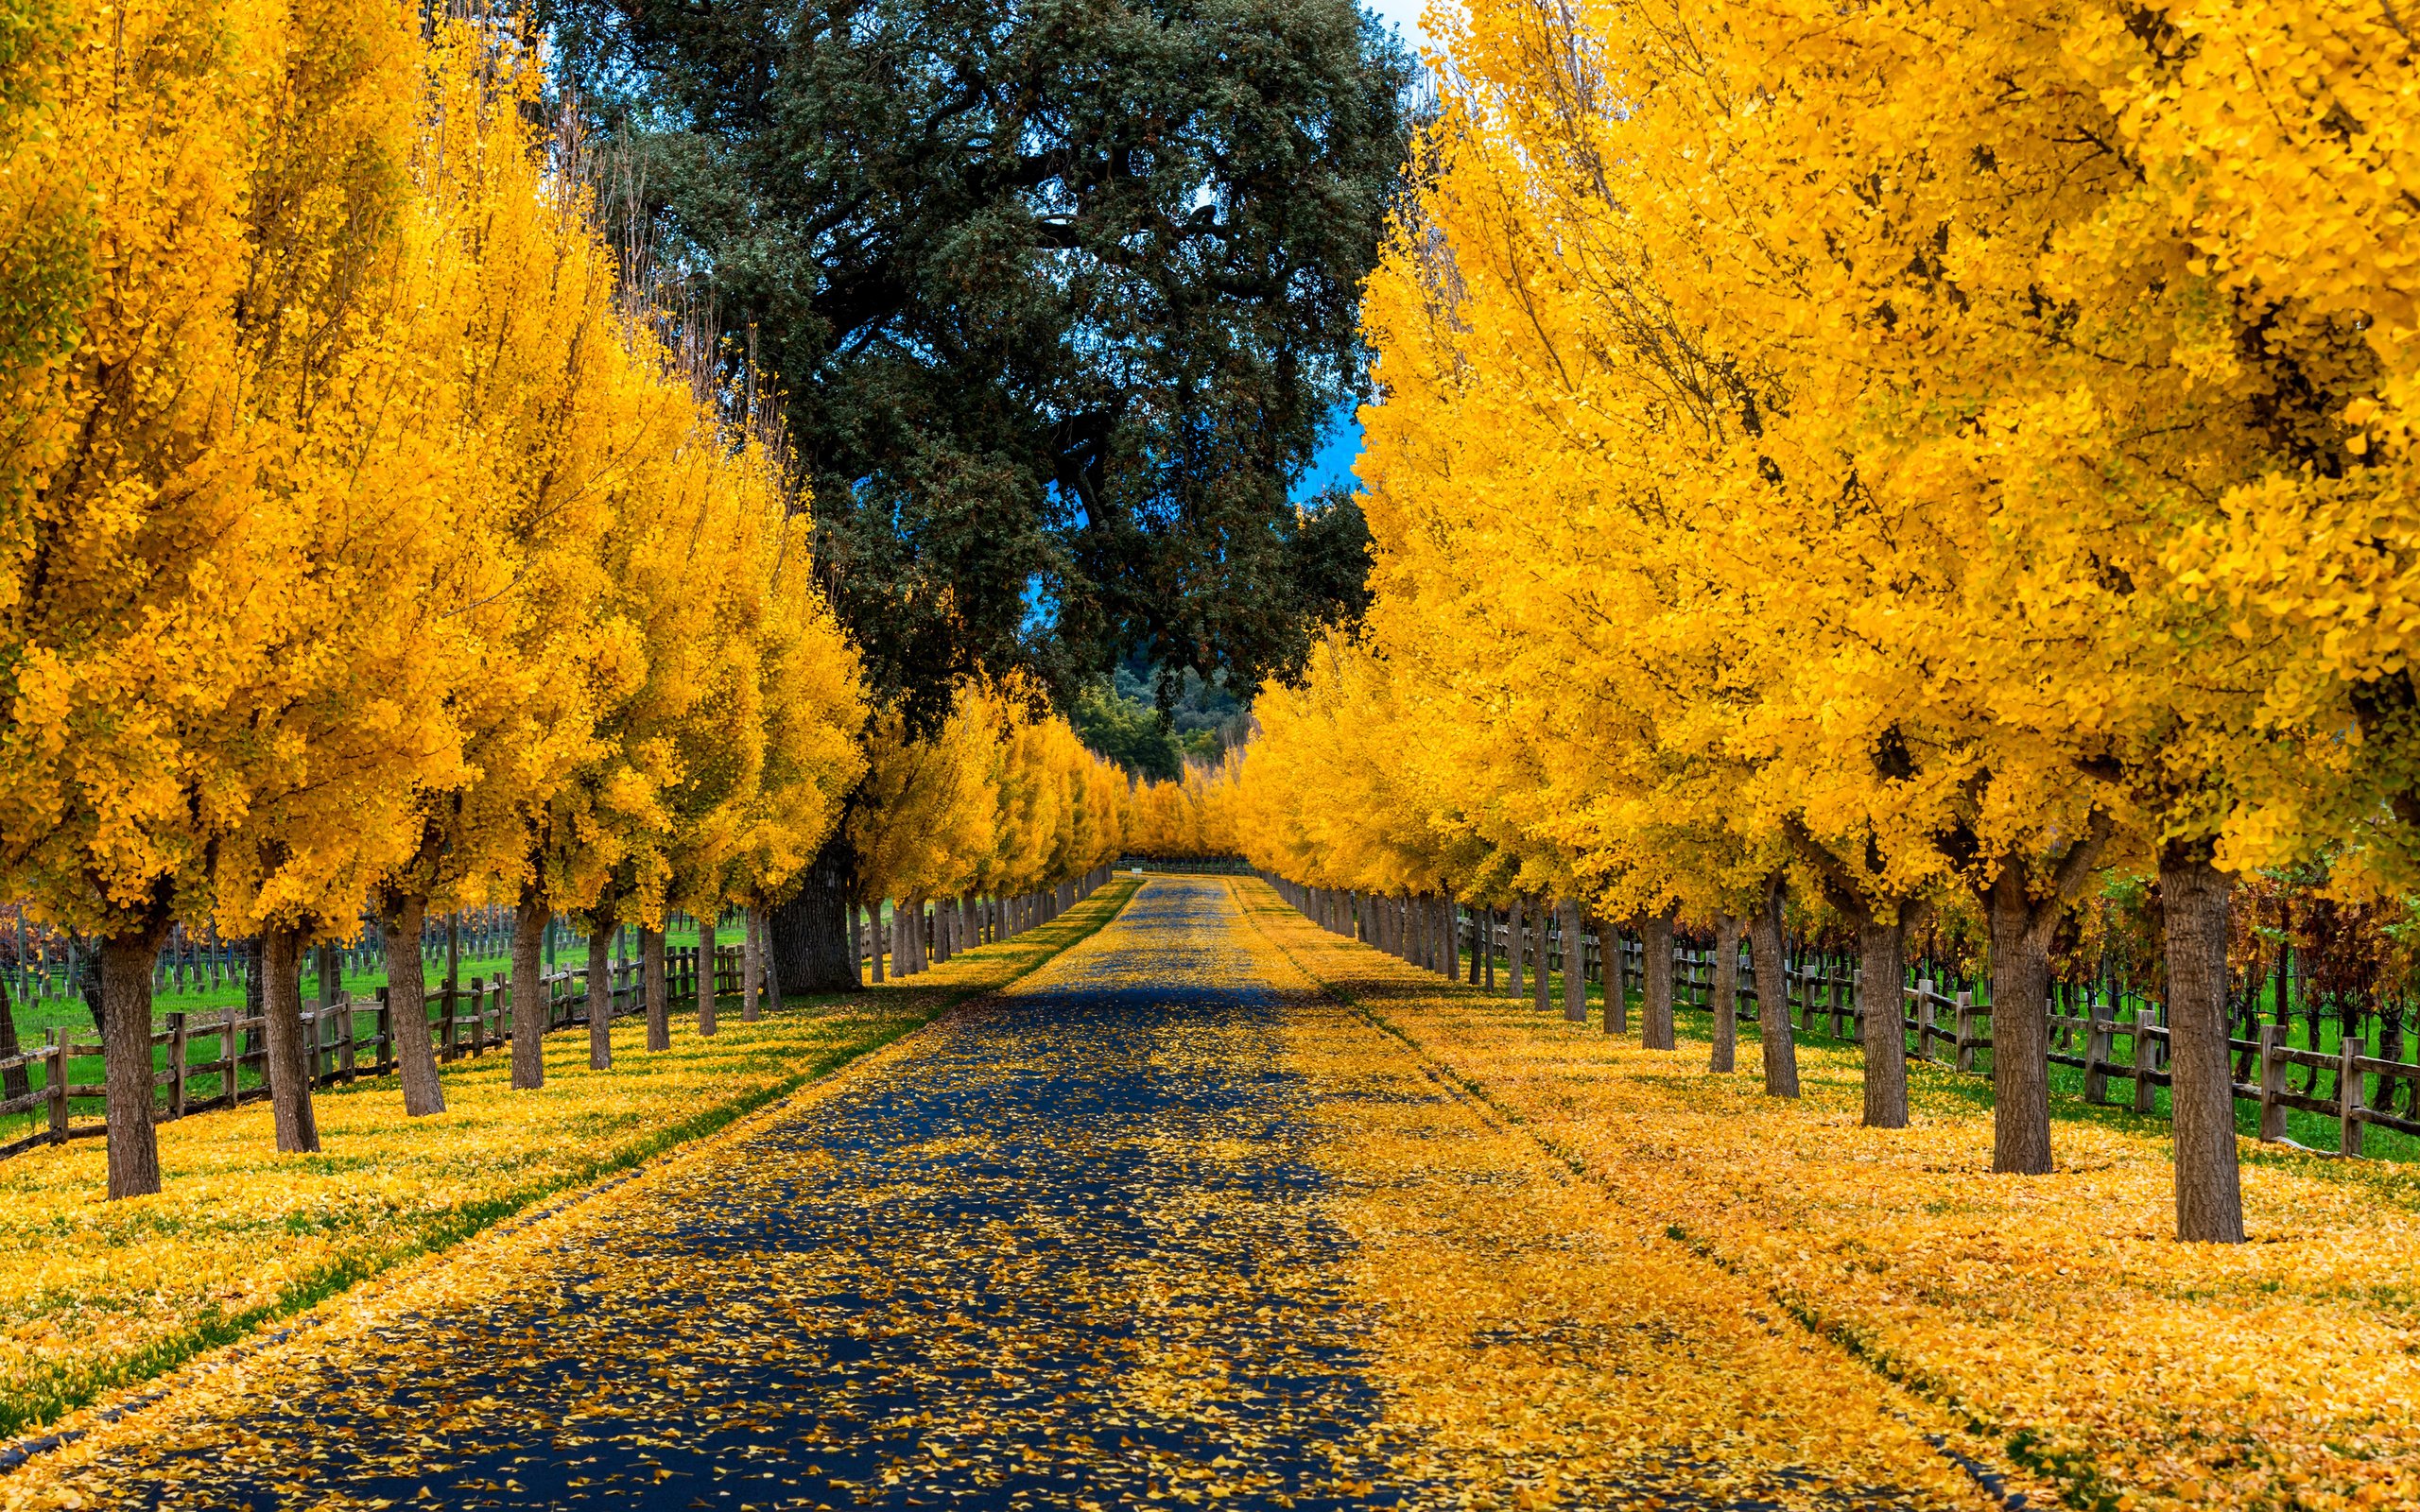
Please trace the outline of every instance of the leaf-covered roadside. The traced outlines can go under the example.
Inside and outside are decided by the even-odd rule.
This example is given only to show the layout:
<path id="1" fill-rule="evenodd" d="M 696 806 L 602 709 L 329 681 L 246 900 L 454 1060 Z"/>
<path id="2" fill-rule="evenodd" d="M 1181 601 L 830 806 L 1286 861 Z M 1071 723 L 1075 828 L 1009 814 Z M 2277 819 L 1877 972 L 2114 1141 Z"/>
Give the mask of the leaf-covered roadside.
<path id="1" fill-rule="evenodd" d="M 2244 1202 L 2254 1243 L 2241 1246 L 2182 1246 L 2168 1237 L 2171 1175 L 2167 1143 L 2154 1134 L 2093 1122 L 2063 1127 L 2062 1167 L 2050 1177 L 1991 1176 L 1991 1123 L 1949 1082 L 1916 1067 L 1909 1131 L 1861 1129 L 1854 1050 L 1803 1045 L 1804 1099 L 1789 1104 L 1763 1096 L 1754 1076 L 1706 1073 L 1704 1024 L 1683 1022 L 1679 1050 L 1660 1053 L 1454 986 L 1312 925 L 1257 882 L 1241 883 L 1256 921 L 1300 966 L 1614 1197 L 1631 1225 L 1659 1228 L 2002 1445 L 2018 1463 L 2054 1478 L 2071 1504 L 2124 1512 L 2206 1506 L 2362 1510 L 2420 1501 L 2420 1317 L 2414 1192 L 2397 1170 L 2273 1156 L 2247 1161 Z"/>
<path id="2" fill-rule="evenodd" d="M 545 1087 L 513 1092 L 505 1055 L 448 1066 L 444 1114 L 407 1120 L 392 1081 L 365 1082 L 319 1096 L 322 1152 L 302 1158 L 275 1155 L 265 1104 L 160 1126 L 164 1193 L 112 1204 L 102 1197 L 100 1141 L 83 1142 L 0 1165 L 0 1434 L 47 1422 L 112 1386 L 145 1379 L 411 1258 L 445 1247 L 551 1194 L 584 1184 L 702 1135 L 906 1034 L 968 998 L 1011 982 L 1114 917 L 1134 886 L 1121 880 L 1043 928 L 964 954 L 901 985 L 838 999 L 798 1000 L 756 1023 L 729 1022 L 711 1040 L 681 1031 L 670 1052 L 648 1055 L 638 1019 L 616 1023 L 614 1071 L 591 1072 L 581 1033 L 549 1037 Z"/>

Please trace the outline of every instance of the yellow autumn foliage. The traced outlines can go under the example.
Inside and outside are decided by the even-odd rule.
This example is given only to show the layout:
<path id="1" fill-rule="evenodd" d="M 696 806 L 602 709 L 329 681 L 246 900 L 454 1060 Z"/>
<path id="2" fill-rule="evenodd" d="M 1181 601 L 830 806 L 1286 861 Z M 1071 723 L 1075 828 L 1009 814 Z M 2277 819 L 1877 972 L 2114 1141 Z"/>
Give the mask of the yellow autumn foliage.
<path id="1" fill-rule="evenodd" d="M 297 939 L 352 936 L 371 898 L 411 953 L 423 910 L 494 900 L 629 919 L 778 897 L 832 828 L 862 767 L 859 665 L 809 573 L 807 504 L 752 387 L 737 404 L 717 352 L 691 351 L 599 234 L 578 146 L 543 125 L 537 52 L 497 17 L 434 21 L 393 0 L 134 0 L 60 11 L 36 6 L 0 77 L 13 259 L 0 276 L 26 319 L 0 360 L 12 415 L 0 506 L 0 879 L 43 918 L 107 942 L 114 1192 L 149 1191 L 147 954 L 174 919 L 267 936 L 288 972 Z"/>
<path id="2" fill-rule="evenodd" d="M 938 730 L 919 736 L 895 709 L 877 715 L 869 743 L 869 773 L 851 824 L 861 898 L 869 905 L 977 894 L 1006 898 L 1072 880 L 1116 857 L 1129 825 L 1127 783 L 1113 765 L 1082 746 L 1063 716 L 1037 713 L 1040 701 L 1028 682 L 1013 679 L 963 680 L 955 691 L 950 713 Z"/>

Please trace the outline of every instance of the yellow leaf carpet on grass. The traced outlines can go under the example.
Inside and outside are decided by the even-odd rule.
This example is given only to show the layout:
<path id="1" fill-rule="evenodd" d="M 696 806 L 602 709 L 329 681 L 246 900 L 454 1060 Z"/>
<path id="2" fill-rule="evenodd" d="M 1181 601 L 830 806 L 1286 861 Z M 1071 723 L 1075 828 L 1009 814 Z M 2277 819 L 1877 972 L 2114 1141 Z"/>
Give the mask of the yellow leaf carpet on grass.
<path id="1" fill-rule="evenodd" d="M 1254 966 L 1298 994 L 1285 1034 L 1288 1065 L 1320 1090 L 1318 1157 L 1338 1181 L 1335 1218 L 1356 1242 L 1355 1281 L 1373 1321 L 1367 1341 L 1411 1480 L 1444 1477 L 1470 1506 L 1654 1506 L 1677 1493 L 1714 1503 L 1988 1505 L 1976 1485 L 1925 1439 L 1930 1434 L 1963 1443 L 1953 1418 L 1904 1393 L 1790 1320 L 1760 1289 L 1709 1263 L 1428 1072 L 1401 1043 L 1320 993 L 1318 985 L 1263 938 Z M 1264 906 L 1267 888 L 1249 881 L 1239 908 Z"/>
<path id="2" fill-rule="evenodd" d="M 1585 1173 L 1629 1229 L 1674 1233 L 1781 1309 L 1850 1346 L 2060 1483 L 2070 1503 L 2122 1511 L 2193 1506 L 2362 1509 L 2420 1504 L 2420 1238 L 2408 1175 L 2397 1168 L 2255 1155 L 2244 1173 L 2249 1246 L 2186 1246 L 2171 1241 L 2170 1150 L 2160 1125 L 2062 1121 L 2053 1130 L 2060 1170 L 2048 1177 L 1991 1176 L 1991 1118 L 1946 1072 L 1911 1067 L 1912 1128 L 1893 1132 L 1860 1128 L 1856 1050 L 1806 1043 L 1799 1051 L 1806 1095 L 1796 1102 L 1765 1098 L 1753 1073 L 1710 1074 L 1702 1037 L 1664 1054 L 1440 979 L 1316 927 L 1257 881 L 1240 885 L 1258 925 L 1306 971 L 1422 1051 L 1444 1079 L 1467 1086 L 1515 1126 Z M 1810 1401 L 1793 1410 L 1811 1433 L 1829 1410 Z M 1599 1284 L 1582 1266 L 1571 1284 Z"/>
<path id="3" fill-rule="evenodd" d="M 104 1199 L 102 1141 L 83 1141 L 0 1164 L 0 1418 L 10 1430 L 43 1421 L 110 1385 L 145 1377 L 406 1258 L 448 1244 L 549 1194 L 584 1183 L 705 1131 L 918 1026 L 958 1002 L 1012 981 L 1112 917 L 1134 886 L 1121 879 L 1044 928 L 962 954 L 899 986 L 784 1008 L 751 1025 L 730 1015 L 715 1038 L 700 1038 L 678 1012 L 673 1050 L 649 1056 L 638 1016 L 615 1024 L 614 1069 L 590 1071 L 584 1029 L 549 1036 L 544 1087 L 512 1091 L 506 1053 L 445 1068 L 446 1112 L 416 1121 L 404 1116 L 396 1082 L 377 1079 L 318 1094 L 320 1154 L 278 1156 L 266 1102 L 160 1125 L 164 1193 L 113 1204 Z"/>

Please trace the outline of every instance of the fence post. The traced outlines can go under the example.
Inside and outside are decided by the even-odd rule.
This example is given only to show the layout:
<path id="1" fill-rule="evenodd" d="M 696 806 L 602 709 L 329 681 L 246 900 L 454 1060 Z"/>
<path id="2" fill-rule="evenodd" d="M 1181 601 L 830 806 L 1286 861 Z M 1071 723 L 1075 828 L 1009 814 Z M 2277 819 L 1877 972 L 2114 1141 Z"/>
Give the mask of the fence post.
<path id="1" fill-rule="evenodd" d="M 2133 1055 L 2134 1083 L 2132 1105 L 2135 1112 L 2147 1114 L 2153 1110 L 2155 1089 L 2150 1077 L 2156 1069 L 2156 1040 L 2148 1031 L 2155 1022 L 2156 1015 L 2151 1003 L 2146 999 L 2138 1005 L 2134 1035 Z"/>
<path id="2" fill-rule="evenodd" d="M 2364 1106 L 2364 1087 L 2359 1062 L 2365 1045 L 2360 1038 L 2348 1034 L 2340 1042 L 2341 1063 L 2339 1080 L 2340 1154 L 2347 1158 L 2358 1158 L 2363 1154 L 2363 1121 L 2360 1115 Z"/>
<path id="3" fill-rule="evenodd" d="M 1932 978 L 1918 979 L 1916 986 L 1916 1058 L 1927 1061 L 1931 1060 L 1930 1046 L 1934 1034 L 1935 1013 Z"/>
<path id="4" fill-rule="evenodd" d="M 1955 1019 L 1955 1069 L 1961 1072 L 1971 1072 L 1974 1068 L 1974 1051 L 1972 1028 L 1972 989 L 1957 993 L 1954 1000 Z"/>
<path id="5" fill-rule="evenodd" d="M 2084 1095 L 2088 1103 L 2101 1106 L 2107 1103 L 2107 1067 L 2114 1056 L 2114 1020 L 2102 1018 L 2102 1005 L 2088 991 L 2085 998 L 2086 1031 L 2084 1078 Z"/>
<path id="6" fill-rule="evenodd" d="M 45 1040 L 51 1041 L 48 1078 L 46 1086 L 49 1137 L 53 1143 L 63 1143 L 67 1141 L 69 1116 L 67 1091 L 67 1068 L 66 1039 L 53 1029 L 45 1031 Z"/>
<path id="7" fill-rule="evenodd" d="M 486 999 L 483 977 L 475 975 L 471 978 L 469 992 L 472 1021 L 469 1050 L 471 1057 L 475 1060 L 480 1054 L 485 1038 L 486 1011 Z M 453 1022 L 449 1015 L 448 1027 L 450 1040 L 453 1037 Z"/>
<path id="8" fill-rule="evenodd" d="M 187 1014 L 182 1011 L 169 1013 L 169 1058 L 170 1089 L 168 1119 L 182 1118 L 186 1110 L 187 1053 L 188 1045 Z"/>
<path id="9" fill-rule="evenodd" d="M 243 1005 L 239 1003 L 229 1005 L 220 1058 L 224 1061 L 222 1076 L 221 1101 L 226 1108 L 235 1108 L 240 1100 L 239 1078 L 241 1056 L 241 1040 L 238 1027 L 242 1015 Z"/>
<path id="10" fill-rule="evenodd" d="M 348 1086 L 357 1081 L 357 1052 L 356 1021 L 357 1004 L 348 991 L 335 1009 L 339 1013 L 342 1035 L 338 1052 L 341 1078 Z"/>
<path id="11" fill-rule="evenodd" d="M 2287 1132 L 2286 1108 L 2277 1099 L 2284 1090 L 2286 1062 L 2279 1054 L 2286 1028 L 2273 1022 L 2261 1025 L 2259 1039 L 2260 1051 L 2259 1084 L 2261 1091 L 2258 1121 L 2259 1138 L 2264 1141 L 2281 1140 Z"/>
<path id="12" fill-rule="evenodd" d="M 375 1075 L 384 1076 L 393 1072 L 393 1021 L 389 986 L 381 986 L 377 990 L 375 1000 Z"/>

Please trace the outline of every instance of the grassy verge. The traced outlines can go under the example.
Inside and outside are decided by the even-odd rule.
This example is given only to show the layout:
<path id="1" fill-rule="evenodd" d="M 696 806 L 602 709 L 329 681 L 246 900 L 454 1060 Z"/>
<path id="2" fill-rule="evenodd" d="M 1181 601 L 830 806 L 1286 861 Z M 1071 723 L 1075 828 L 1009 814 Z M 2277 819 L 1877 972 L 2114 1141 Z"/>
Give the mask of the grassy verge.
<path id="1" fill-rule="evenodd" d="M 1706 1073 L 1706 1039 L 1685 1024 L 1678 1053 L 1643 1052 L 1635 1043 L 1442 981 L 1317 928 L 1258 882 L 1239 884 L 1256 922 L 1312 976 L 1616 1198 L 1627 1220 L 1686 1245 L 1886 1375 L 1945 1407 L 2082 1507 L 2129 1512 L 2204 1506 L 2361 1509 L 2420 1504 L 2420 1179 L 2409 1163 L 2344 1162 L 2247 1145 L 2243 1184 L 2253 1245 L 2189 1246 L 2172 1241 L 2171 1151 L 2164 1125 L 2113 1115 L 2066 1118 L 2053 1132 L 2060 1170 L 2042 1178 L 1990 1175 L 1991 1117 L 1953 1072 L 1913 1067 L 1910 1130 L 1859 1127 L 1859 1063 L 1855 1048 L 1823 1041 L 1801 1044 L 1802 1100 L 1765 1098 L 1754 1041 L 1742 1044 L 1739 1074 Z"/>
<path id="2" fill-rule="evenodd" d="M 614 1070 L 589 1070 L 584 1030 L 548 1037 L 546 1086 L 534 1091 L 510 1089 L 508 1055 L 446 1067 L 446 1113 L 406 1120 L 392 1078 L 319 1094 L 321 1152 L 308 1157 L 277 1156 L 267 1104 L 189 1117 L 159 1127 L 164 1191 L 154 1198 L 105 1202 L 105 1151 L 99 1139 L 33 1152 L 0 1165 L 0 1436 L 50 1421 L 109 1389 L 142 1380 L 316 1303 L 400 1262 L 448 1246 L 547 1197 L 589 1183 L 704 1135 L 918 1028 L 959 1004 L 1016 980 L 1114 918 L 1134 886 L 1121 878 L 1055 921 L 901 983 L 845 996 L 793 1000 L 753 1025 L 727 1017 L 717 1037 L 700 1039 L 678 1013 L 673 1050 L 649 1056 L 639 1019 L 615 1025 Z"/>
<path id="3" fill-rule="evenodd" d="M 2144 1114 L 2132 1111 L 2132 1082 L 2112 1075 L 2107 1104 L 2088 1102 L 2083 1070 L 2053 1062 L 2048 1070 L 2053 1121 L 2113 1122 L 2122 1125 L 2166 1124 L 2171 1108 L 2169 1089 L 2155 1088 L 2152 1109 Z M 1991 1050 L 1977 1051 L 1974 1071 L 1951 1075 L 1946 1067 L 1938 1067 L 1943 1095 L 1962 1095 L 1974 1108 L 1987 1114 L 1992 1102 Z M 2333 1152 L 2340 1141 L 2340 1125 L 2334 1115 L 2287 1108 L 2287 1137 L 2309 1149 Z M 2374 1125 L 2365 1131 L 2364 1159 L 2420 1163 L 2420 1139 Z M 1827 1013 L 1812 1028 L 1796 1029 L 1797 1041 L 1855 1051 L 1855 1029 L 1835 1038 Z M 2258 1105 L 2239 1098 L 2234 1106 L 2238 1132 L 2249 1140 L 2258 1137 Z M 1685 1029 L 1694 1023 L 1703 1038 L 1710 1034 L 1711 1011 L 1676 1004 L 1676 1020 Z M 2341 1041 L 2340 1026 L 2333 1019 L 2321 1022 L 2317 1044 L 2322 1053 L 2334 1057 Z M 1548 972 L 1551 1012 L 1562 1012 L 1564 976 L 1558 971 Z M 2308 1020 L 2298 1014 L 2288 1042 L 2297 1048 L 2309 1048 Z M 1601 1022 L 1602 985 L 1591 980 L 1584 987 L 1591 1012 Z M 2314 1075 L 2307 1068 L 2291 1069 L 2290 1090 L 2306 1092 Z M 1631 988 L 1624 997 L 1633 1025 L 1643 1009 L 1640 992 Z M 2120 1058 L 2131 1055 L 2131 1038 L 2119 1034 Z M 1470 955 L 1462 951 L 1458 971 L 1466 980 Z M 2322 1091 L 2333 1088 L 2333 1073 L 2319 1075 Z M 1754 1024 L 1744 1022 L 1739 1028 L 1743 1038 L 1754 1038 Z M 1499 983 L 1509 980 L 1506 964 L 1498 961 Z M 2377 1052 L 2377 1031 L 2372 1028 L 2371 1049 Z M 2079 1053 L 2079 1044 L 2057 1047 Z"/>

